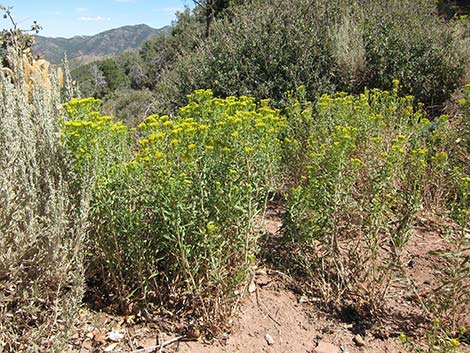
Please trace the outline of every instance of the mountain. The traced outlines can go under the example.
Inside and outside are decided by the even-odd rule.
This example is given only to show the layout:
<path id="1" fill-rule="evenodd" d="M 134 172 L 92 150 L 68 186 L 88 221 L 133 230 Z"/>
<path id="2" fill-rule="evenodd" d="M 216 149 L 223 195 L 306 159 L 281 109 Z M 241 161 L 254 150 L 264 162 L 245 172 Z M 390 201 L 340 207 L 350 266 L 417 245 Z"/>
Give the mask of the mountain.
<path id="1" fill-rule="evenodd" d="M 68 61 L 83 64 L 101 58 L 115 55 L 130 49 L 140 48 L 144 42 L 154 36 L 171 33 L 171 26 L 166 26 L 159 29 L 155 29 L 141 23 L 140 25 L 126 26 L 115 29 L 108 30 L 92 36 L 77 36 L 70 38 L 59 38 L 45 37 L 36 35 L 33 50 L 34 55 L 43 55 L 45 59 L 54 64 L 60 63 L 63 58 L 66 51 Z"/>

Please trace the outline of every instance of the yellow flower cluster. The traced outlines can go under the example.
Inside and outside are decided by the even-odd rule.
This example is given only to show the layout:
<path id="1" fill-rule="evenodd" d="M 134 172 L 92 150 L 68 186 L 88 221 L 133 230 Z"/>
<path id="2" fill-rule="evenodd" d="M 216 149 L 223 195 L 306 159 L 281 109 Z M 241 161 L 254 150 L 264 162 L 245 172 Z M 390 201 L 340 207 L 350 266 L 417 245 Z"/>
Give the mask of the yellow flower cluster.
<path id="1" fill-rule="evenodd" d="M 97 110 L 101 101 L 93 98 L 86 98 L 84 99 L 73 99 L 62 106 L 67 114 L 67 116 L 60 119 L 62 127 L 62 138 L 67 144 L 69 149 L 74 152 L 76 163 L 80 164 L 84 162 L 110 153 L 112 148 L 116 148 L 117 145 L 128 139 L 128 128 L 120 121 L 114 122 L 114 117 L 101 115 Z"/>
<path id="2" fill-rule="evenodd" d="M 280 115 L 279 111 L 269 107 L 267 101 L 262 101 L 258 107 L 253 98 L 243 96 L 239 98 L 233 97 L 227 97 L 226 99 L 214 98 L 210 90 L 198 90 L 188 97 L 189 101 L 188 105 L 180 109 L 180 115 L 174 118 L 154 115 L 148 117 L 138 127 L 142 137 L 138 142 L 141 148 L 137 156 L 137 160 L 150 162 L 154 159 L 159 159 L 158 163 L 162 163 L 161 159 L 171 160 L 172 165 L 179 163 L 194 163 L 201 158 L 207 158 L 208 154 L 212 154 L 214 158 L 222 158 L 223 155 L 242 159 L 246 156 L 253 156 L 258 152 L 280 148 L 281 142 L 278 137 L 287 125 L 286 119 Z"/>

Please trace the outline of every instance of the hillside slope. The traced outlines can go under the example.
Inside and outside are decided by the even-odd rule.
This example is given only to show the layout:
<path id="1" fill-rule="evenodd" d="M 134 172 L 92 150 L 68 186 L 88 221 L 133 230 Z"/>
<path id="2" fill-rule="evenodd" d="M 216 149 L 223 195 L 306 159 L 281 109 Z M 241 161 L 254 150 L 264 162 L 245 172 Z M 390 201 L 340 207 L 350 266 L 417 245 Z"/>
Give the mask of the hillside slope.
<path id="1" fill-rule="evenodd" d="M 114 55 L 127 50 L 141 47 L 143 43 L 152 37 L 170 33 L 172 26 L 166 26 L 159 29 L 152 28 L 143 24 L 138 25 L 126 26 L 110 30 L 91 36 L 77 36 L 70 38 L 55 38 L 39 36 L 35 36 L 35 43 L 33 50 L 35 55 L 41 54 L 47 60 L 54 64 L 60 63 L 66 51 L 69 60 L 73 62 L 82 64 L 100 58 Z"/>

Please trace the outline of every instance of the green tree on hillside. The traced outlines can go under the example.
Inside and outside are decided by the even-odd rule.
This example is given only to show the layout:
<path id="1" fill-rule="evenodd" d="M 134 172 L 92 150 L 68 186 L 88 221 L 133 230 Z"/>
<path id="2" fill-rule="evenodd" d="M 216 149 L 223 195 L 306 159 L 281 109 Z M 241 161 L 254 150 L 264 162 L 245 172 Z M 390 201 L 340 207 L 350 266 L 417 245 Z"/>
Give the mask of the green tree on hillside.
<path id="1" fill-rule="evenodd" d="M 107 85 L 110 91 L 116 90 L 120 88 L 129 87 L 130 83 L 129 79 L 126 75 L 123 69 L 118 65 L 114 59 L 109 58 L 101 61 L 97 64 L 99 69 L 102 71 L 107 83 Z"/>

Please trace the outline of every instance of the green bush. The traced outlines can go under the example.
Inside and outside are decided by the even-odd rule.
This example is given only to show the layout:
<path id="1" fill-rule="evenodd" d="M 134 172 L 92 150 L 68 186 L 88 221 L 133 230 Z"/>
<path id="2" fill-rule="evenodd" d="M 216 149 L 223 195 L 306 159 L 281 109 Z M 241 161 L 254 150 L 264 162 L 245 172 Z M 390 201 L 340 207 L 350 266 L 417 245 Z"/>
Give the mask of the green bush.
<path id="1" fill-rule="evenodd" d="M 468 158 L 470 125 L 470 85 L 466 85 L 464 89 L 465 98 L 459 100 L 462 114 L 454 118 L 448 134 L 444 140 L 446 149 L 449 157 L 446 164 L 441 172 L 441 177 L 446 180 L 445 189 L 448 196 L 446 200 L 449 214 L 455 223 L 451 226 L 442 226 L 442 235 L 443 245 L 433 253 L 438 259 L 434 268 L 437 286 L 430 294 L 426 303 L 431 311 L 442 323 L 442 327 L 455 332 L 461 329 L 466 324 L 465 319 L 468 315 L 468 305 L 470 301 L 470 291 L 467 284 L 470 280 L 470 241 L 468 237 L 468 229 L 470 222 L 470 162 Z"/>
<path id="2" fill-rule="evenodd" d="M 422 0 L 404 1 L 313 1 L 302 0 L 291 3 L 279 0 L 251 1 L 233 8 L 229 13 L 212 22 L 210 38 L 199 39 L 199 45 L 182 50 L 175 63 L 160 75 L 160 83 L 156 86 L 160 104 L 165 108 L 181 105 L 184 101 L 185 95 L 200 87 L 213 89 L 217 96 L 240 95 L 250 95 L 259 99 L 271 98 L 275 105 L 286 105 L 284 92 L 294 90 L 301 85 L 305 85 L 308 100 L 314 100 L 323 94 L 341 90 L 351 93 L 361 93 L 364 87 L 386 89 L 391 86 L 393 79 L 399 79 L 404 93 L 413 95 L 435 111 L 445 102 L 456 87 L 462 72 L 462 61 L 454 39 L 446 23 L 436 15 L 436 6 L 431 2 Z"/>
<path id="3" fill-rule="evenodd" d="M 339 297 L 356 298 L 356 304 L 369 312 L 380 313 L 389 284 L 399 272 L 401 253 L 409 238 L 409 231 L 413 215 L 419 208 L 424 179 L 429 167 L 431 157 L 446 160 L 446 153 L 431 151 L 427 142 L 431 133 L 431 124 L 422 111 L 413 109 L 413 97 L 399 97 L 396 86 L 393 91 L 367 90 L 357 97 L 342 93 L 331 96 L 325 95 L 318 100 L 307 151 L 309 164 L 300 185 L 292 189 L 288 197 L 284 228 L 284 240 L 299 245 L 301 256 L 297 258 L 303 271 L 310 274 L 308 278 L 325 301 L 333 301 Z"/>
<path id="4" fill-rule="evenodd" d="M 73 102 L 73 110 L 69 109 L 69 121 L 65 123 L 64 132 L 78 169 L 96 162 L 94 169 L 96 174 L 90 217 L 90 258 L 89 277 L 100 280 L 104 290 L 125 305 L 131 302 L 161 305 L 170 309 L 183 305 L 193 307 L 196 314 L 204 318 L 204 325 L 209 325 L 219 319 L 228 307 L 225 301 L 244 279 L 255 252 L 257 237 L 253 232 L 255 221 L 264 208 L 269 191 L 275 186 L 279 165 L 281 143 L 277 138 L 285 124 L 278 111 L 271 109 L 267 102 L 255 103 L 254 99 L 246 97 L 221 99 L 213 98 L 210 91 L 200 90 L 189 96 L 190 104 L 180 109 L 177 118 L 153 115 L 146 118 L 135 133 L 139 135 L 137 152 L 133 157 L 126 154 L 133 149 L 128 139 L 129 131 L 122 125 L 89 110 L 89 100 Z"/>
<path id="5" fill-rule="evenodd" d="M 135 90 L 128 89 L 124 90 L 119 90 L 107 95 L 103 100 L 101 109 L 104 114 L 111 115 L 124 122 L 128 127 L 135 127 L 147 116 L 156 112 L 156 107 L 154 93 L 148 90 Z"/>
<path id="6" fill-rule="evenodd" d="M 193 50 L 187 50 L 179 57 L 172 70 L 163 73 L 160 83 L 157 87 L 160 101 L 164 104 L 182 104 L 186 94 L 198 88 L 211 88 L 217 96 L 242 95 L 252 95 L 259 99 L 271 98 L 276 105 L 282 100 L 286 91 L 295 89 L 302 84 L 306 85 L 308 94 L 318 94 L 318 92 L 333 92 L 338 81 L 335 76 L 334 61 L 330 48 L 333 45 L 330 30 L 337 17 L 339 5 L 332 2 L 318 2 L 298 1 L 294 5 L 281 1 L 253 1 L 246 5 L 234 8 L 232 15 L 214 21 L 211 27 L 211 36 L 202 42 Z"/>
<path id="7" fill-rule="evenodd" d="M 393 79 L 400 79 L 401 89 L 408 94 L 414 95 L 418 101 L 423 103 L 435 111 L 447 100 L 456 88 L 463 71 L 463 61 L 449 26 L 436 13 L 436 6 L 434 2 L 419 0 L 408 1 L 395 0 L 391 1 L 364 1 L 364 8 L 366 12 L 364 24 L 364 41 L 366 48 L 366 54 L 368 73 L 364 86 L 386 89 L 390 86 Z"/>

